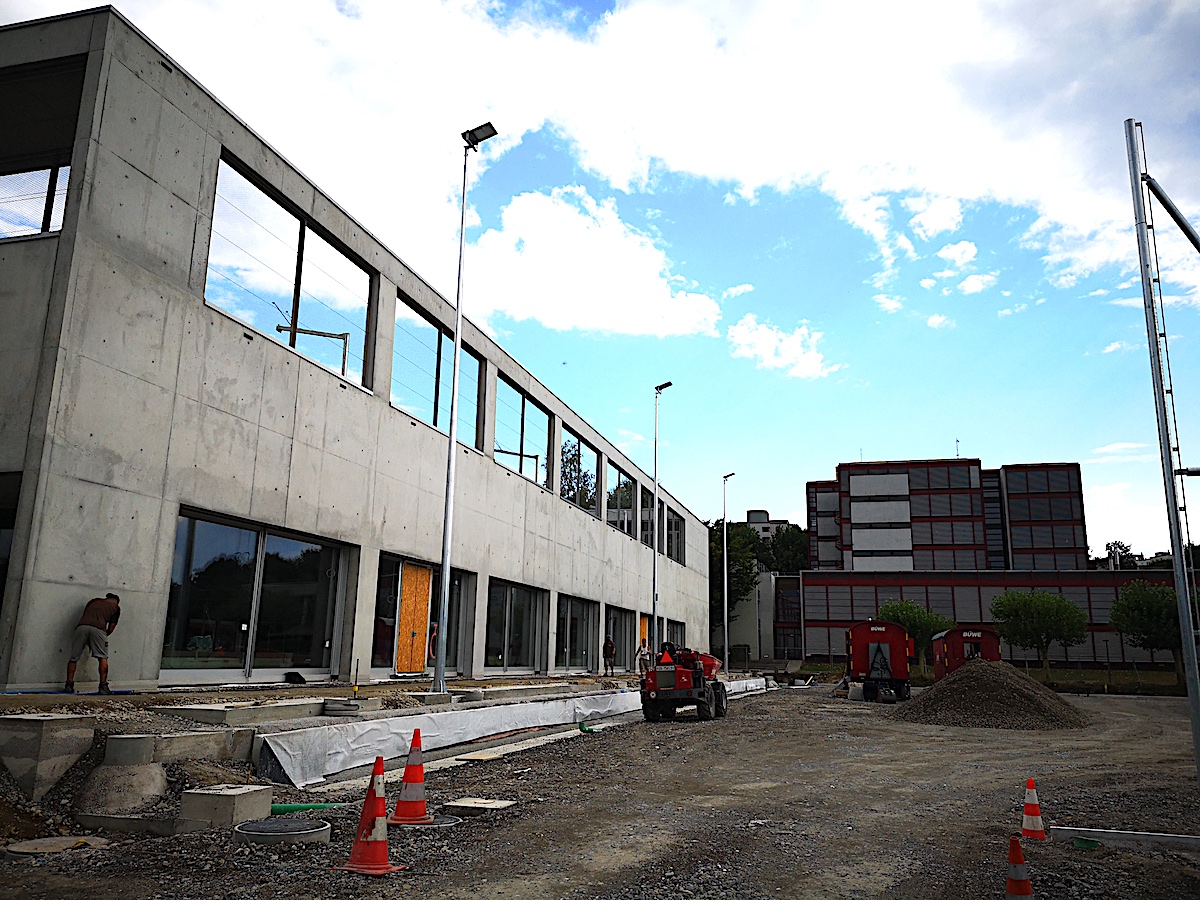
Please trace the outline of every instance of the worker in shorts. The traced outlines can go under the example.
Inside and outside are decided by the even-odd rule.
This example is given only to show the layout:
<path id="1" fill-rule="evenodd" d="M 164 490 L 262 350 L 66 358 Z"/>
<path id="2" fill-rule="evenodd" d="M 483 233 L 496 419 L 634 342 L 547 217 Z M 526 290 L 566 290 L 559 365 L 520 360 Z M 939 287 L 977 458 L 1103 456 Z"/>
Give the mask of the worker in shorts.
<path id="1" fill-rule="evenodd" d="M 643 675 L 649 671 L 651 666 L 651 660 L 646 638 L 642 638 L 636 654 L 639 673 Z"/>
<path id="2" fill-rule="evenodd" d="M 119 596 L 110 591 L 104 598 L 93 598 L 87 604 L 73 634 L 71 652 L 67 669 L 64 693 L 75 693 L 74 681 L 78 662 L 84 650 L 88 650 L 97 662 L 99 671 L 99 694 L 106 695 L 112 693 L 108 681 L 109 662 L 108 657 L 108 637 L 114 631 L 120 617 Z"/>
<path id="3" fill-rule="evenodd" d="M 616 646 L 611 634 L 607 635 L 602 648 L 604 663 L 604 676 L 615 676 L 615 662 Z"/>

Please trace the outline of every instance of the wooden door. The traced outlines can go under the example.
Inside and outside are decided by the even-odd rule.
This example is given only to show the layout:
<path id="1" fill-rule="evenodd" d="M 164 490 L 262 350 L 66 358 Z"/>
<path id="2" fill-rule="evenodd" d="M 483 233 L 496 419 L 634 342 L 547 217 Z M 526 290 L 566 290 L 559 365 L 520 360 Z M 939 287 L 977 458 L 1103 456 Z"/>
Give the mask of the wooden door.
<path id="1" fill-rule="evenodd" d="M 639 617 L 639 640 L 649 640 L 649 616 L 642 614 Z M 656 648 L 650 648 L 652 654 Z"/>
<path id="2" fill-rule="evenodd" d="M 400 607 L 397 619 L 396 673 L 421 673 L 425 671 L 426 655 L 426 639 L 428 627 L 432 576 L 432 569 L 404 562 L 401 575 Z"/>

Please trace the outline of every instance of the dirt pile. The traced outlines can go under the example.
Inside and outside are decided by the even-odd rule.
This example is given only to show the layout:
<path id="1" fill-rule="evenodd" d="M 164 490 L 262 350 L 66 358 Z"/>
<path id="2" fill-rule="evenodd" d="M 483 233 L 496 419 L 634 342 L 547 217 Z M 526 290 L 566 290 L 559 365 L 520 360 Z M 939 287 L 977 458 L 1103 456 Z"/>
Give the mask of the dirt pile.
<path id="1" fill-rule="evenodd" d="M 973 660 L 896 710 L 895 717 L 903 721 L 933 725 L 1030 730 L 1048 730 L 1080 727 L 1086 724 L 1085 716 L 1061 697 L 1007 663 Z"/>

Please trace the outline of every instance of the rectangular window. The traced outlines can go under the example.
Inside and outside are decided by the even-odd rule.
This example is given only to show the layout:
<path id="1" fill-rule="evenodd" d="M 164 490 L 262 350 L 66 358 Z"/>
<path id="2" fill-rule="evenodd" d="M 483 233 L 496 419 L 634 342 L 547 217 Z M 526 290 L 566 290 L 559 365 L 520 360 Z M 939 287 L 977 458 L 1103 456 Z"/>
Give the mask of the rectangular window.
<path id="1" fill-rule="evenodd" d="M 599 470 L 599 456 L 596 450 L 568 428 L 564 426 L 562 430 L 562 436 L 560 460 L 560 496 L 594 515 L 599 515 L 597 487 Z"/>
<path id="2" fill-rule="evenodd" d="M 634 669 L 636 647 L 638 642 L 637 621 L 635 612 L 608 605 L 605 611 L 605 635 L 611 635 L 616 648 L 614 663 L 615 668 L 629 670 Z"/>
<path id="3" fill-rule="evenodd" d="M 402 295 L 398 297 L 394 339 L 391 396 L 392 405 L 448 434 L 453 374 L 453 337 L 413 309 Z M 463 344 L 460 362 L 460 379 L 458 405 L 458 442 L 479 449 L 479 428 L 478 418 L 482 360 Z"/>
<path id="4" fill-rule="evenodd" d="M 635 528 L 635 520 L 636 484 L 630 476 L 610 462 L 607 468 L 607 520 L 609 524 L 633 537 Z"/>
<path id="5" fill-rule="evenodd" d="M 545 616 L 545 593 L 532 588 L 492 579 L 489 586 L 485 641 L 485 665 L 494 668 L 511 669 L 527 669 L 540 668 L 541 659 L 544 655 L 541 650 L 545 637 L 542 623 Z"/>
<path id="6" fill-rule="evenodd" d="M 334 611 L 341 549 L 335 545 L 273 533 L 261 527 L 230 524 L 184 515 L 179 516 L 162 658 L 163 669 L 244 669 L 248 677 L 255 668 L 275 669 L 292 668 L 328 670 L 330 663 Z"/>
<path id="7" fill-rule="evenodd" d="M 666 512 L 666 553 L 669 558 L 683 564 L 685 560 L 685 523 L 683 517 L 674 511 L 668 508 Z"/>
<path id="8" fill-rule="evenodd" d="M 364 266 L 314 228 L 315 224 L 268 194 L 226 159 L 220 160 L 204 297 L 206 301 L 326 368 L 362 385 L 367 336 L 366 328 L 371 276 Z"/>
<path id="9" fill-rule="evenodd" d="M 677 647 L 686 647 L 686 628 L 685 623 L 668 619 L 666 622 L 666 640 L 672 643 Z"/>
<path id="10" fill-rule="evenodd" d="M 597 662 L 601 641 L 598 635 L 599 615 L 599 603 L 561 594 L 558 598 L 556 643 L 556 668 L 586 671 L 598 670 Z"/>
<path id="11" fill-rule="evenodd" d="M 70 166 L 0 175 L 0 238 L 61 231 L 70 171 Z"/>
<path id="12" fill-rule="evenodd" d="M 549 414 L 504 378 L 498 378 L 497 385 L 494 457 L 497 462 L 544 487 L 549 487 L 547 460 L 549 449 Z"/>
<path id="13" fill-rule="evenodd" d="M 639 512 L 640 516 L 640 538 L 642 543 L 650 547 L 653 543 L 651 510 L 653 506 L 653 492 L 642 486 Z"/>

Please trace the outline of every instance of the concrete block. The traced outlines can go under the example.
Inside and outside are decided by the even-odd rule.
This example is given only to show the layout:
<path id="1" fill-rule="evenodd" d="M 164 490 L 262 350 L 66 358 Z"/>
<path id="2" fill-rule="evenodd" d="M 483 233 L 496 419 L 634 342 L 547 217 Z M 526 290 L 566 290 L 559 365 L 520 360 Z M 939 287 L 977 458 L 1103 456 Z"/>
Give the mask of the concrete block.
<path id="1" fill-rule="evenodd" d="M 253 730 L 245 729 L 234 730 L 224 729 L 166 734 L 157 736 L 154 754 L 155 761 L 164 763 L 190 759 L 209 759 L 216 760 L 249 759 L 249 740 Z"/>
<path id="2" fill-rule="evenodd" d="M 208 788 L 184 791 L 181 799 L 180 818 L 205 820 L 217 826 L 233 826 L 243 822 L 269 818 L 273 792 L 270 787 L 254 785 L 219 785 Z"/>
<path id="3" fill-rule="evenodd" d="M 0 716 L 0 758 L 26 797 L 38 801 L 92 746 L 96 718 L 91 716 L 52 714 Z"/>
<path id="4" fill-rule="evenodd" d="M 466 816 L 477 816 L 487 812 L 505 809 L 514 805 L 516 801 L 478 798 L 464 798 L 444 804 L 443 810 L 448 813 Z"/>
<path id="5" fill-rule="evenodd" d="M 148 764 L 154 762 L 156 741 L 156 735 L 112 735 L 107 738 L 104 766 L 132 766 Z"/>

